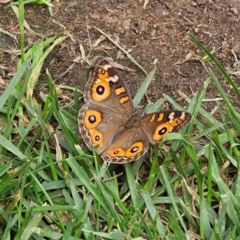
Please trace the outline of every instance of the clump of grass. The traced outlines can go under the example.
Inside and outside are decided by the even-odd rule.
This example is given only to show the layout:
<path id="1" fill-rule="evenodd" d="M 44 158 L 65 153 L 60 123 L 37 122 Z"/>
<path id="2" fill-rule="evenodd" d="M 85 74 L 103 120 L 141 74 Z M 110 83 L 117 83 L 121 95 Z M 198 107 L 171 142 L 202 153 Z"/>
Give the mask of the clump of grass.
<path id="1" fill-rule="evenodd" d="M 239 115 L 232 105 L 213 72 L 209 69 L 209 75 L 217 88 L 225 104 L 223 109 L 219 106 L 221 119 L 216 119 L 201 107 L 209 84 L 210 78 L 205 81 L 202 92 L 188 100 L 189 110 L 193 116 L 190 126 L 185 131 L 187 138 L 179 133 L 169 134 L 154 151 L 151 166 L 145 179 L 138 177 L 144 158 L 132 164 L 125 164 L 121 172 L 117 169 L 112 169 L 105 163 L 100 167 L 97 155 L 81 148 L 79 142 L 81 138 L 78 133 L 77 116 L 79 108 L 78 92 L 74 90 L 74 104 L 63 107 L 59 106 L 58 95 L 50 74 L 46 73 L 49 92 L 43 95 L 41 104 L 34 99 L 33 93 L 43 62 L 54 46 L 64 40 L 66 36 L 57 36 L 35 43 L 28 52 L 23 54 L 18 70 L 0 98 L 0 154 L 1 158 L 0 179 L 0 239 L 117 239 L 115 240 L 140 238 L 152 240 L 157 239 L 239 239 L 240 229 L 238 218 L 239 205 L 239 150 Z M 194 41 L 222 71 L 235 91 L 239 94 L 234 82 L 209 51 L 208 51 L 192 36 Z M 137 105 L 146 91 L 155 69 L 153 69 L 134 99 L 134 104 Z M 184 110 L 170 96 L 164 95 L 174 108 Z M 147 108 L 147 112 L 156 111 L 160 106 L 161 100 Z M 165 141 L 172 141 L 167 152 L 161 151 Z M 197 120 L 197 115 L 205 119 L 205 124 Z M 171 171 L 171 162 L 176 163 Z M 160 166 L 159 159 L 163 161 Z M 57 122 L 58 128 L 54 127 Z"/>

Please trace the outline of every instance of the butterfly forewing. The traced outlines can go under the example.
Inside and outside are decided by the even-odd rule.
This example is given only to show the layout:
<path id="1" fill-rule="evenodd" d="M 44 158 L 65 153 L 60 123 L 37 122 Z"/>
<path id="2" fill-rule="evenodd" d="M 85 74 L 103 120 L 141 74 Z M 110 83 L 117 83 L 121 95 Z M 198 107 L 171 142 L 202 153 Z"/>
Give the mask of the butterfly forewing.
<path id="1" fill-rule="evenodd" d="M 90 76 L 85 89 L 85 97 L 86 101 L 94 104 L 107 107 L 109 111 L 114 110 L 114 109 L 121 113 L 127 114 L 125 113 L 131 114 L 134 110 L 131 96 L 120 75 L 114 67 L 105 59 L 101 57 L 96 57 L 93 62 L 94 67 L 91 71 Z"/>
<path id="2" fill-rule="evenodd" d="M 157 112 L 147 115 L 143 118 L 141 122 L 143 130 L 144 130 L 148 137 L 150 142 L 154 145 L 159 143 L 163 138 L 166 135 L 172 132 L 176 132 L 178 131 L 187 124 L 188 124 L 191 118 L 191 114 L 187 112 L 179 111 L 172 111 L 168 110 L 170 111 L 165 111 Z"/>

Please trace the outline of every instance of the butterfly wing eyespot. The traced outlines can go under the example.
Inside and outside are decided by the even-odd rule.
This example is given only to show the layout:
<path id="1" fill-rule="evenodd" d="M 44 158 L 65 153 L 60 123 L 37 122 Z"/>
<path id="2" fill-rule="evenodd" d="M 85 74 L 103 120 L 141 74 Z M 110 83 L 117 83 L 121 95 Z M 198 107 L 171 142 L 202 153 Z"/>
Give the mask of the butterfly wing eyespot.
<path id="1" fill-rule="evenodd" d="M 171 132 L 172 132 L 173 126 L 172 128 L 171 124 L 168 123 L 164 123 L 158 126 L 157 127 L 154 132 L 152 136 L 152 137 L 154 141 L 158 141 L 162 140 L 163 137 L 167 134 Z"/>
<path id="2" fill-rule="evenodd" d="M 91 90 L 92 91 L 91 95 L 94 101 L 99 102 L 101 102 L 105 100 L 110 96 L 111 92 L 110 86 L 109 85 L 106 81 L 101 80 L 97 81 L 96 81 L 95 85 L 94 83 Z"/>
<path id="3" fill-rule="evenodd" d="M 107 154 L 112 158 L 119 157 L 120 156 L 124 156 L 125 155 L 125 151 L 120 147 L 116 149 L 111 149 L 106 151 L 106 155 Z"/>
<path id="4" fill-rule="evenodd" d="M 143 151 L 144 147 L 143 142 L 139 141 L 134 143 L 126 150 L 126 156 L 129 157 L 134 157 L 138 154 Z"/>
<path id="5" fill-rule="evenodd" d="M 87 110 L 85 114 L 84 119 L 85 126 L 86 128 L 91 129 L 95 128 L 99 125 L 102 120 L 102 118 L 101 113 L 95 110 Z"/>
<path id="6" fill-rule="evenodd" d="M 174 131 L 177 131 L 188 124 L 190 122 L 191 118 L 191 114 L 188 112 L 181 112 L 181 114 L 179 117 L 176 113 L 176 117 L 174 114 L 173 120 L 172 118 L 171 124 L 174 128 Z"/>
<path id="7" fill-rule="evenodd" d="M 98 68 L 97 70 L 99 79 L 104 80 L 102 81 L 106 81 L 106 80 L 109 76 L 109 74 L 107 70 L 106 72 L 107 68 L 106 70 L 102 68 Z"/>
<path id="8" fill-rule="evenodd" d="M 91 129 L 93 130 L 90 130 L 91 137 L 93 145 L 98 146 L 100 148 L 104 147 L 103 146 L 104 139 L 103 138 L 103 134 L 97 130 L 95 129 Z"/>

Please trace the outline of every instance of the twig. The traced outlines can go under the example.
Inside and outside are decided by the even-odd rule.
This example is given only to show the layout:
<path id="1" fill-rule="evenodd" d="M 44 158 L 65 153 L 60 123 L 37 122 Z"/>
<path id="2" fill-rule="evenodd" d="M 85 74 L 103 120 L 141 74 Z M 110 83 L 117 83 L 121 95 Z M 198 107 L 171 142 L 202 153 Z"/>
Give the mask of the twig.
<path id="1" fill-rule="evenodd" d="M 18 42 L 16 36 L 14 34 L 10 33 L 9 32 L 5 30 L 0 27 L 0 32 L 4 33 L 4 34 L 8 35 L 13 38 L 16 42 Z"/>
<path id="2" fill-rule="evenodd" d="M 102 34 L 105 36 L 114 44 L 122 51 L 126 54 L 129 59 L 136 65 L 144 72 L 144 74 L 148 75 L 147 73 L 142 67 L 131 55 L 132 54 L 130 54 L 115 41 L 109 36 L 100 29 L 96 27 L 93 27 L 97 30 Z"/>

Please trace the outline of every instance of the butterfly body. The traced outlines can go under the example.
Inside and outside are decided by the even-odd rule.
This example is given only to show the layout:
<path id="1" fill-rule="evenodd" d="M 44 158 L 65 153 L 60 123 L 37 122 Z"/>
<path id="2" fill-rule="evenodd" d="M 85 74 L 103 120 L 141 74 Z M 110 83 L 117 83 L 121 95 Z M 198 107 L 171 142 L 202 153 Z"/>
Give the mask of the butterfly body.
<path id="1" fill-rule="evenodd" d="M 188 123 L 192 115 L 187 112 L 169 110 L 147 114 L 140 110 L 135 110 L 132 101 L 131 96 L 122 79 L 115 69 L 111 65 L 107 60 L 101 57 L 96 57 L 93 64 L 95 66 L 91 72 L 85 91 L 85 99 L 87 103 L 80 109 L 78 118 L 79 130 L 88 148 L 96 147 L 98 153 L 104 161 L 120 164 L 137 160 L 147 152 L 150 143 L 154 145 L 158 144 L 165 135 L 171 132 L 175 132 Z"/>

